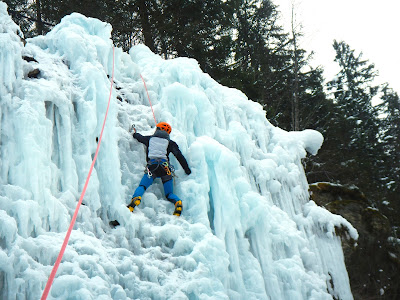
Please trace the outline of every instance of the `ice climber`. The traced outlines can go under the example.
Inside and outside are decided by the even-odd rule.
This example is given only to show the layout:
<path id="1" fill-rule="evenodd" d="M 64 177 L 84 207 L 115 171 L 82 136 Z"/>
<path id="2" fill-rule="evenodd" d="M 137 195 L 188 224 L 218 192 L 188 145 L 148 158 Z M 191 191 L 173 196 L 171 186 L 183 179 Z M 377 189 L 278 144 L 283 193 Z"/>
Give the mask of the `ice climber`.
<path id="1" fill-rule="evenodd" d="M 163 185 L 166 198 L 175 205 L 175 209 L 172 215 L 180 216 L 182 212 L 182 202 L 173 192 L 173 183 L 171 169 L 169 162 L 169 154 L 172 152 L 177 159 L 187 175 L 191 174 L 191 171 L 185 158 L 181 152 L 176 142 L 172 141 L 169 135 L 172 129 L 170 125 L 166 122 L 162 122 L 157 124 L 155 133 L 150 136 L 143 136 L 135 131 L 137 130 L 134 128 L 133 138 L 134 138 L 146 146 L 146 156 L 147 164 L 145 173 L 141 180 L 132 197 L 131 203 L 127 206 L 131 212 L 141 203 L 141 198 L 145 191 L 153 182 L 157 178 L 161 178 Z"/>

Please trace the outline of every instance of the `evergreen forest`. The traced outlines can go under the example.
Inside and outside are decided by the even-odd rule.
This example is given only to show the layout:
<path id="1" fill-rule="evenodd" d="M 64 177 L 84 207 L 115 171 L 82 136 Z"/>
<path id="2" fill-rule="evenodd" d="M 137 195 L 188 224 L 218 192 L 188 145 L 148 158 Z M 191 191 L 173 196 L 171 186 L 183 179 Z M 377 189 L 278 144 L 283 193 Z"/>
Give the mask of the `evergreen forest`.
<path id="1" fill-rule="evenodd" d="M 280 24 L 280 12 L 273 0 L 135 0 L 2 0 L 8 4 L 9 13 L 22 30 L 26 38 L 46 34 L 66 15 L 76 12 L 110 23 L 113 28 L 112 37 L 115 45 L 127 51 L 135 44 L 143 43 L 152 51 L 166 59 L 178 57 L 191 57 L 198 61 L 202 70 L 223 85 L 241 90 L 252 100 L 262 104 L 268 119 L 272 124 L 288 131 L 293 130 L 315 129 L 324 135 L 324 144 L 317 155 L 308 157 L 303 161 L 309 183 L 326 182 L 358 189 L 364 194 L 370 208 L 380 212 L 390 223 L 390 236 L 398 241 L 400 221 L 400 95 L 390 87 L 390 83 L 377 84 L 378 71 L 373 63 L 363 56 L 362 49 L 354 49 L 344 41 L 331 41 L 336 54 L 332 59 L 341 69 L 334 78 L 323 78 L 323 66 L 315 68 L 311 66 L 312 56 L 299 46 L 303 34 L 294 27 L 287 33 Z M 398 284 L 388 299 L 395 299 L 399 288 Z M 355 279 L 351 278 L 352 289 L 356 288 Z M 368 296 L 366 291 L 363 299 L 376 299 Z M 397 256 L 397 269 L 400 264 Z"/>

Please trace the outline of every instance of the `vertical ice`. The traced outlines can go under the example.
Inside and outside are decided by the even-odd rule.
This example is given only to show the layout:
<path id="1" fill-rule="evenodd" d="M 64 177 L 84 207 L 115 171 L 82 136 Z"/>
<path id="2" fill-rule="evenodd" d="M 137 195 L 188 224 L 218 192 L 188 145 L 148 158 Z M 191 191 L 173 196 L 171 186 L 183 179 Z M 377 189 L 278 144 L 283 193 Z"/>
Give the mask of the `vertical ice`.
<path id="1" fill-rule="evenodd" d="M 165 61 L 141 44 L 132 48 L 129 54 L 116 49 L 115 82 L 112 103 L 99 155 L 79 217 L 50 293 L 50 298 L 63 299 L 325 299 L 352 299 L 340 241 L 334 234 L 335 226 L 345 226 L 355 239 L 357 234 L 350 224 L 341 217 L 333 215 L 309 201 L 307 183 L 301 163 L 306 151 L 315 154 L 322 143 L 322 136 L 315 131 L 287 132 L 274 127 L 267 121 L 261 106 L 249 100 L 239 91 L 222 86 L 201 71 L 195 59 L 182 58 Z M 2 299 L 39 299 L 58 253 L 92 159 L 107 104 L 112 57 L 111 27 L 103 22 L 76 14 L 65 17 L 49 34 L 27 40 L 25 47 L 21 41 L 18 28 L 7 14 L 5 4 L 0 1 L 0 158 L 0 295 Z M 151 134 L 154 130 L 154 122 L 140 74 L 145 78 L 157 120 L 169 122 L 173 127 L 172 136 L 188 160 L 193 172 L 187 177 L 173 158 L 173 164 L 177 167 L 176 192 L 184 200 L 184 211 L 181 218 L 172 217 L 173 206 L 163 199 L 162 186 L 157 182 L 145 194 L 141 205 L 132 215 L 125 207 L 143 172 L 145 158 L 143 147 L 132 139 L 128 129 L 133 122 L 142 134 Z M 117 218 L 123 226 L 113 230 L 108 227 L 108 221 Z M 29 79 L 26 75 L 33 67 L 40 70 L 39 78 Z M 38 62 L 26 62 L 21 56 L 31 56 Z"/>

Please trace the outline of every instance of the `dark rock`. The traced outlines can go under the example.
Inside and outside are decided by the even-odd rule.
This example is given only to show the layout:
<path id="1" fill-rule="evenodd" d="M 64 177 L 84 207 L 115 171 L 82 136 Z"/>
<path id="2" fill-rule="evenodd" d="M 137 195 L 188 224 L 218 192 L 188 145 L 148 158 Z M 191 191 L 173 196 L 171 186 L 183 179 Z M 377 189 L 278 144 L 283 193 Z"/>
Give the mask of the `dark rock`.
<path id="1" fill-rule="evenodd" d="M 349 240 L 345 231 L 338 229 L 336 231 L 337 235 L 341 236 L 343 250 L 347 269 L 353 294 L 355 300 L 360 299 L 399 299 L 400 291 L 400 249 L 398 240 L 390 236 L 393 231 L 389 219 L 377 209 L 372 207 L 366 196 L 356 187 L 344 186 L 322 182 L 310 185 L 311 199 L 319 205 L 324 207 L 331 212 L 342 216 L 347 220 L 357 229 L 359 236 L 356 247 L 354 247 L 354 241 Z"/>
<path id="2" fill-rule="evenodd" d="M 23 59 L 28 62 L 34 62 L 38 63 L 38 62 L 35 58 L 27 56 L 23 56 Z"/>
<path id="3" fill-rule="evenodd" d="M 28 77 L 31 78 L 38 78 L 40 73 L 40 70 L 39 69 L 35 69 L 33 70 L 28 73 Z"/>

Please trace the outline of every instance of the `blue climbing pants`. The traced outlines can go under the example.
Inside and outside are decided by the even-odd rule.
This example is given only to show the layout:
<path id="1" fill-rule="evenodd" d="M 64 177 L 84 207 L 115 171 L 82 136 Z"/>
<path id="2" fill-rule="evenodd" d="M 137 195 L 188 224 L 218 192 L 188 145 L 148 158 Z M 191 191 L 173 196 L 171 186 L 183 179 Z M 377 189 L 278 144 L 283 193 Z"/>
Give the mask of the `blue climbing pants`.
<path id="1" fill-rule="evenodd" d="M 148 176 L 148 174 L 144 174 L 144 175 L 141 180 L 139 185 L 136 189 L 133 195 L 133 198 L 138 196 L 142 196 L 149 186 L 153 183 L 155 178 L 152 176 Z M 164 191 L 165 195 L 168 200 L 169 201 L 175 204 L 178 200 L 180 200 L 173 192 L 173 182 L 172 178 L 166 181 L 163 180 L 163 176 L 161 178 L 163 182 Z"/>

